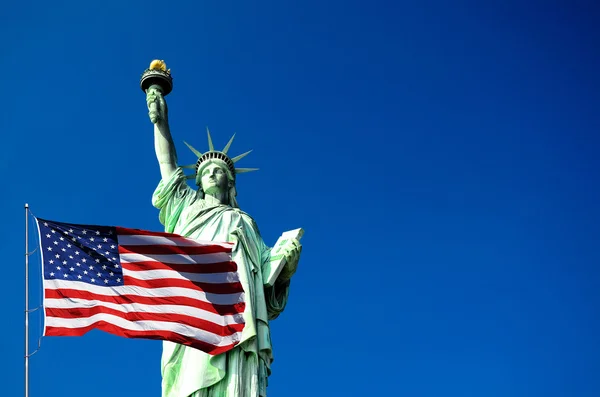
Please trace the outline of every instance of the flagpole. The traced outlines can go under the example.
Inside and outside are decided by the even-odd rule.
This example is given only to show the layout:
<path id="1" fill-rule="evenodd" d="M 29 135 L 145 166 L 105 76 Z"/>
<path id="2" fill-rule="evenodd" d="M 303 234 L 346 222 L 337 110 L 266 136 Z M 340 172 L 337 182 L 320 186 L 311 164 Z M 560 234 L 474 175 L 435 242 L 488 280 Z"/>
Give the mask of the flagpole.
<path id="1" fill-rule="evenodd" d="M 29 205 L 25 202 L 25 336 L 24 377 L 24 396 L 29 397 L 29 370 L 28 366 L 29 362 L 29 299 L 29 281 L 29 256 L 28 233 L 28 215 Z"/>

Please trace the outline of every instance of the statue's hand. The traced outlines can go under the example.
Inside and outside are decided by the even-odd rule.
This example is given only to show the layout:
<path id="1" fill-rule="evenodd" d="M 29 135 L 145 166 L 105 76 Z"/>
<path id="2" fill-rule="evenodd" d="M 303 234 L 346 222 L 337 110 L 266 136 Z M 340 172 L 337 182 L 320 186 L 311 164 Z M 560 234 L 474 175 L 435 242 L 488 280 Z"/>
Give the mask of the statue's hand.
<path id="1" fill-rule="evenodd" d="M 147 91 L 146 99 L 149 112 L 150 119 L 153 124 L 168 123 L 168 110 L 166 102 L 163 95 L 161 91 L 153 86 L 151 86 Z"/>
<path id="2" fill-rule="evenodd" d="M 302 246 L 298 239 L 292 239 L 287 241 L 287 242 L 283 248 L 284 256 L 285 254 L 286 263 L 280 274 L 276 280 L 281 283 L 290 280 L 294 273 L 296 272 L 300 256 L 302 250 Z"/>

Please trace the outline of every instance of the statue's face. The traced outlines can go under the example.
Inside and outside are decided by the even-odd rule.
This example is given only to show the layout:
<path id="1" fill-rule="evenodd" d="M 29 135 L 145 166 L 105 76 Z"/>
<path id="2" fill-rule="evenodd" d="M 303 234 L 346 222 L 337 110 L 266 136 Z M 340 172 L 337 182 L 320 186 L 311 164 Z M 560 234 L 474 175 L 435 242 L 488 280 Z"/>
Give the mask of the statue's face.
<path id="1" fill-rule="evenodd" d="M 214 163 L 210 163 L 204 167 L 201 171 L 201 180 L 202 190 L 206 193 L 221 193 L 227 191 L 229 187 L 229 183 L 228 179 L 227 174 L 224 168 L 218 164 Z"/>

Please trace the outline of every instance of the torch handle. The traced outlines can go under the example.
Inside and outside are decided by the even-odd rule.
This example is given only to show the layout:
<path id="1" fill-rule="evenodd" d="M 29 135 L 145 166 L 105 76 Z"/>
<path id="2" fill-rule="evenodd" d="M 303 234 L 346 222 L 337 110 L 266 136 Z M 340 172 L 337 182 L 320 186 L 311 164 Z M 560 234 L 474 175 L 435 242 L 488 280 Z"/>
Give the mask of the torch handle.
<path id="1" fill-rule="evenodd" d="M 149 104 L 149 115 L 151 122 L 155 124 L 159 121 L 160 117 L 158 109 L 158 102 L 157 104 L 158 99 L 156 99 L 156 100 Z M 158 91 L 161 95 L 163 94 L 163 90 L 161 86 L 156 84 L 154 84 L 149 87 L 148 88 L 146 92 L 150 92 L 150 90 L 154 90 Z"/>

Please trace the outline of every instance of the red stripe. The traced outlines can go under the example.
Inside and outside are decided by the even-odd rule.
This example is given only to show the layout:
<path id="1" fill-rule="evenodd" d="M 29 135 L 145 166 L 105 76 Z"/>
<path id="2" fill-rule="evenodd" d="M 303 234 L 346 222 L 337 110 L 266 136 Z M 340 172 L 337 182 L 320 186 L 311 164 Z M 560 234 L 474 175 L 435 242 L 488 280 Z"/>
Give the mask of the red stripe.
<path id="1" fill-rule="evenodd" d="M 139 235 L 152 236 L 175 237 L 179 238 L 184 237 L 176 234 L 164 232 L 157 232 L 138 229 L 134 229 L 121 227 L 116 226 L 115 229 L 116 229 L 117 235 Z"/>
<path id="2" fill-rule="evenodd" d="M 190 238 L 191 237 L 182 236 L 178 234 L 163 232 L 157 232 L 138 229 L 126 228 L 117 226 L 115 228 L 118 235 L 129 235 L 152 236 L 158 236 L 176 239 L 183 239 L 191 241 L 195 243 L 200 244 L 197 240 Z M 220 242 L 220 244 L 224 244 L 233 246 L 235 244 L 231 242 Z"/>
<path id="3" fill-rule="evenodd" d="M 202 274 L 211 274 L 218 273 L 237 272 L 237 264 L 232 261 L 226 262 L 199 264 L 175 264 L 152 261 L 137 261 L 132 263 L 121 262 L 122 268 L 132 271 L 161 270 L 171 270 L 179 272 Z"/>
<path id="4" fill-rule="evenodd" d="M 187 315 L 172 313 L 123 312 L 103 306 L 96 306 L 87 308 L 45 308 L 46 316 L 58 318 L 76 319 L 79 318 L 87 318 L 97 314 L 107 314 L 122 318 L 130 322 L 143 321 L 159 321 L 185 325 L 203 330 L 222 337 L 229 336 L 243 330 L 245 324 L 235 324 L 219 325 L 203 319 Z"/>
<path id="5" fill-rule="evenodd" d="M 150 255 L 154 254 L 159 255 L 177 254 L 188 255 L 198 255 L 218 253 L 231 253 L 231 248 L 226 247 L 214 244 L 216 245 L 181 246 L 169 245 L 119 245 L 119 254 L 125 254 L 129 253 L 136 254 L 145 254 Z"/>
<path id="6" fill-rule="evenodd" d="M 74 299 L 95 300 L 117 304 L 134 304 L 159 305 L 172 305 L 189 306 L 209 312 L 223 315 L 243 313 L 245 309 L 245 303 L 241 302 L 236 304 L 228 305 L 223 305 L 215 304 L 183 296 L 159 297 L 147 297 L 135 295 L 129 295 L 109 296 L 96 294 L 89 292 L 70 289 L 62 289 L 58 290 L 50 289 L 44 289 L 45 299 Z"/>
<path id="7" fill-rule="evenodd" d="M 237 343 L 221 347 L 217 347 L 211 344 L 195 339 L 170 331 L 136 331 L 126 330 L 105 321 L 99 321 L 89 326 L 80 328 L 45 327 L 45 336 L 81 336 L 93 329 L 97 329 L 119 336 L 130 338 L 138 338 L 149 339 L 166 340 L 193 347 L 212 355 L 217 355 L 232 349 Z"/>
<path id="8" fill-rule="evenodd" d="M 145 288 L 171 288 L 176 287 L 189 289 L 208 293 L 221 294 L 230 294 L 243 292 L 243 288 L 240 282 L 222 283 L 205 283 L 179 279 L 167 278 L 148 280 L 142 280 L 136 279 L 130 276 L 124 275 L 123 277 L 125 286 L 137 286 Z"/>

